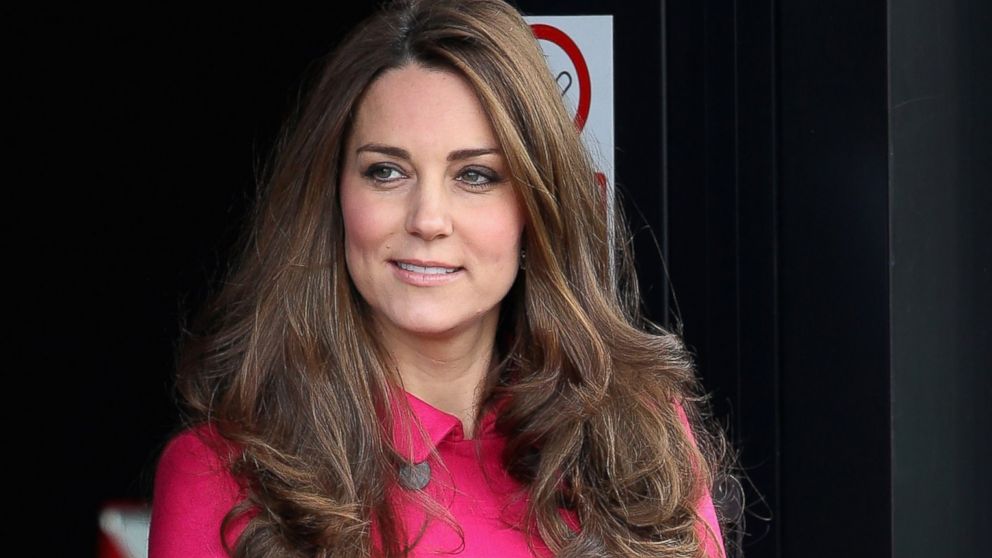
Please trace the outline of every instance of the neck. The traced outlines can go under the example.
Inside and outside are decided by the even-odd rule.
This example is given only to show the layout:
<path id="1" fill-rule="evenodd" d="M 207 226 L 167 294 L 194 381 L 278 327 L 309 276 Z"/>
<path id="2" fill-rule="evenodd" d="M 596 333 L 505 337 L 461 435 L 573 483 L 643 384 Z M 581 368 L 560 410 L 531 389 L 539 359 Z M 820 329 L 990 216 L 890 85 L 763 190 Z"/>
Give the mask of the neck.
<path id="1" fill-rule="evenodd" d="M 395 361 L 405 390 L 428 404 L 461 420 L 465 437 L 473 438 L 483 387 L 491 364 L 495 337 L 495 322 L 468 331 L 442 336 L 421 336 L 385 327 L 382 328 L 384 346 Z"/>

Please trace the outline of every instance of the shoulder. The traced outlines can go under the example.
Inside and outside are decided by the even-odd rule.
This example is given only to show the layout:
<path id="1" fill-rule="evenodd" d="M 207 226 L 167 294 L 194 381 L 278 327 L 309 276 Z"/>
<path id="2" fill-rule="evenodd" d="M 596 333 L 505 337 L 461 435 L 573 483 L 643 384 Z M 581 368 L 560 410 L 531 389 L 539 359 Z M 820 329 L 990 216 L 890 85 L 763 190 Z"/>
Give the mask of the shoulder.
<path id="1" fill-rule="evenodd" d="M 172 465 L 191 465 L 197 463 L 201 464 L 205 461 L 213 465 L 222 465 L 228 459 L 234 455 L 235 447 L 233 443 L 222 437 L 212 425 L 202 424 L 182 431 L 170 439 L 165 448 L 159 461 L 160 465 L 164 463 Z"/>
<path id="2" fill-rule="evenodd" d="M 229 499 L 237 497 L 240 492 L 239 485 L 229 471 L 228 463 L 235 454 L 236 450 L 233 444 L 220 436 L 212 427 L 204 425 L 182 431 L 168 442 L 158 462 L 155 485 L 156 492 L 155 497 L 159 496 L 158 488 L 169 489 L 178 488 L 192 497 L 198 495 L 189 489 L 199 488 L 214 496 L 226 495 Z M 171 489 L 168 494 L 174 493 Z"/>
<path id="3" fill-rule="evenodd" d="M 726 555 L 722 540 L 722 533 L 709 487 L 704 487 L 703 493 L 696 505 L 696 513 L 702 521 L 697 527 L 697 534 L 703 542 L 704 555 L 710 558 L 721 558 Z M 674 405 L 682 426 L 691 442 L 695 445 L 696 440 L 684 407 L 678 400 L 673 400 Z"/>
<path id="4" fill-rule="evenodd" d="M 245 496 L 238 481 L 229 473 L 228 462 L 235 454 L 235 447 L 209 426 L 200 426 L 181 432 L 170 440 L 160 457 L 156 471 L 152 507 L 152 519 L 149 537 L 149 557 L 156 558 L 178 556 L 201 557 L 227 555 L 221 542 L 221 525 L 226 514 Z"/>

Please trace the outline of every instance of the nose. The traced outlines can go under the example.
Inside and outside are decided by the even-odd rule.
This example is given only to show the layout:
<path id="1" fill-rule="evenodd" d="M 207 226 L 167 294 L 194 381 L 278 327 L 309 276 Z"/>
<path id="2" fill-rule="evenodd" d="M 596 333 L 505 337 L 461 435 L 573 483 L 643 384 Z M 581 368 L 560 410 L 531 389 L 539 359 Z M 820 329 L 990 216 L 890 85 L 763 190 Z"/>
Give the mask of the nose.
<path id="1" fill-rule="evenodd" d="M 417 187 L 411 191 L 406 226 L 408 232 L 425 240 L 432 240 L 450 235 L 453 228 L 450 209 L 449 193 L 444 186 L 443 178 L 422 178 L 418 182 Z"/>

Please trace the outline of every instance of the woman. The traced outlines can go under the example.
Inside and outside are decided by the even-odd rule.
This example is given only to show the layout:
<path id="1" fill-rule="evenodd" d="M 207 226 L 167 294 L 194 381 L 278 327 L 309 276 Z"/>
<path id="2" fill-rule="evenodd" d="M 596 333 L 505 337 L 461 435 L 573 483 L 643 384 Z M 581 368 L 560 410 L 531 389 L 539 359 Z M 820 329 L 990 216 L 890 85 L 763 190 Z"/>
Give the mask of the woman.
<path id="1" fill-rule="evenodd" d="M 151 556 L 428 556 L 446 552 L 468 556 L 723 556 L 723 546 L 708 490 L 716 468 L 714 437 L 696 428 L 696 383 L 681 343 L 672 333 L 642 330 L 635 281 L 621 246 L 610 247 L 609 219 L 588 158 L 527 24 L 501 0 L 396 2 L 352 33 L 329 60 L 278 155 L 238 263 L 184 348 L 178 382 L 191 427 L 171 441 L 158 466 L 150 543 Z"/>

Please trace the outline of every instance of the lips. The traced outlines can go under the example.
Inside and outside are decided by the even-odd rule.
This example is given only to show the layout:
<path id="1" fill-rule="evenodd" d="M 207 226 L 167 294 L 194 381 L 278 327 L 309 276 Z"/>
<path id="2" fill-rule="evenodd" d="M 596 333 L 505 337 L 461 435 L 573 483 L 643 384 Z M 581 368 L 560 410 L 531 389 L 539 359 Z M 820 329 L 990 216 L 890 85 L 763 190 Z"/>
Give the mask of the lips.
<path id="1" fill-rule="evenodd" d="M 402 282 L 417 287 L 435 287 L 450 284 L 459 280 L 463 275 L 464 268 L 443 262 L 412 260 L 391 260 L 390 263 L 396 277 Z"/>
<path id="2" fill-rule="evenodd" d="M 462 267 L 453 265 L 443 262 L 412 260 L 392 260 L 391 263 L 401 269 L 409 272 L 430 275 L 444 275 L 454 273 L 463 269 Z"/>
<path id="3" fill-rule="evenodd" d="M 456 272 L 459 268 L 455 267 L 435 266 L 424 266 L 403 262 L 395 262 L 398 267 L 407 271 L 418 273 L 433 275 L 442 275 Z"/>

